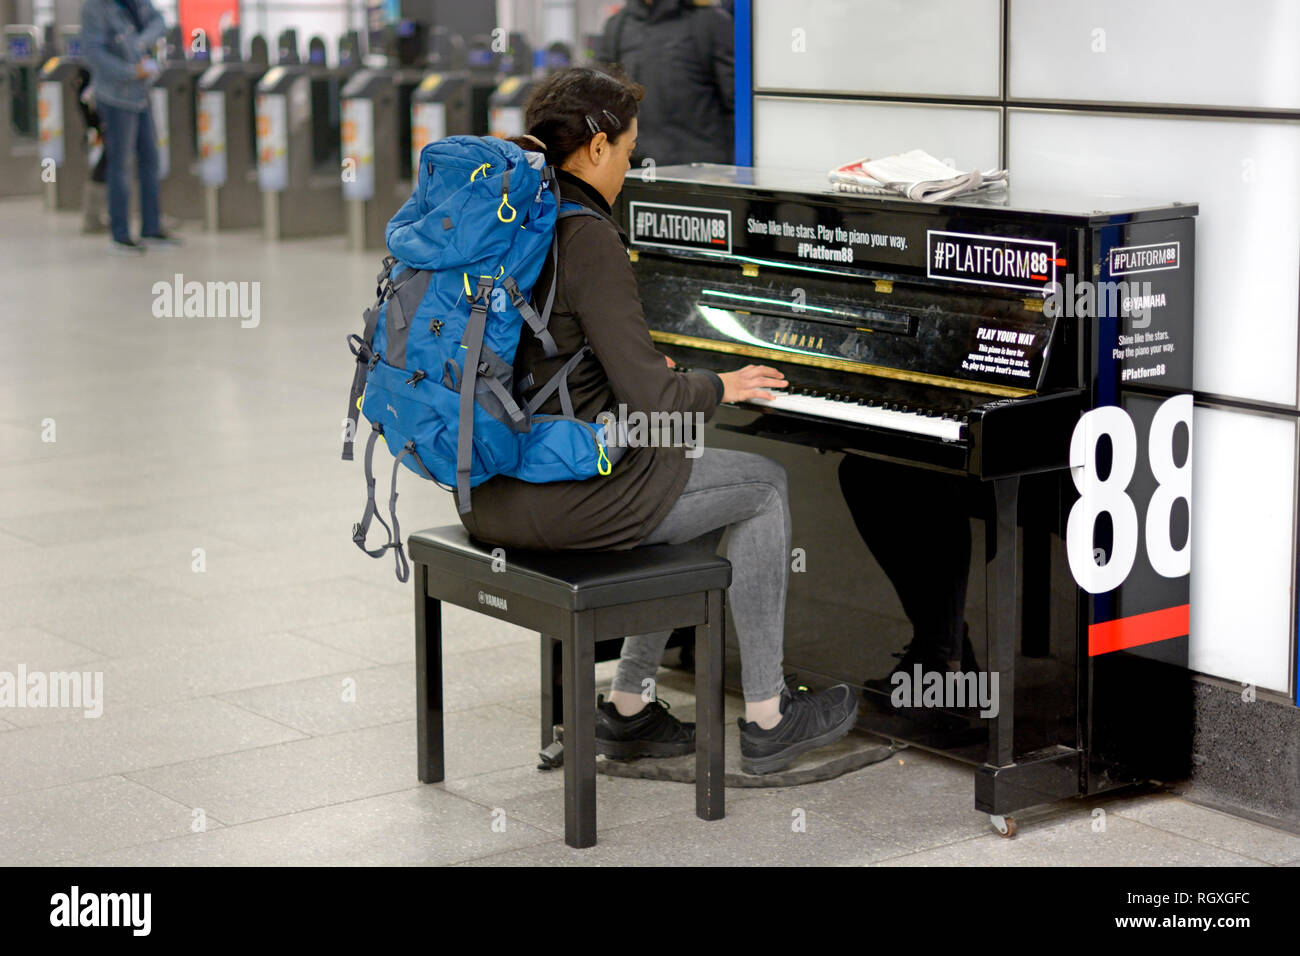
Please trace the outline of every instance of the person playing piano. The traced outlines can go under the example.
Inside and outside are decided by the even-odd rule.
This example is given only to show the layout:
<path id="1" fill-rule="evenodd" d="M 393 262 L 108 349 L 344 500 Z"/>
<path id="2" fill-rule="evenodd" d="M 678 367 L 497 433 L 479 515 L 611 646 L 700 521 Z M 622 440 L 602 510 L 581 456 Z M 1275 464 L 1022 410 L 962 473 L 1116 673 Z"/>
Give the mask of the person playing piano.
<path id="1" fill-rule="evenodd" d="M 695 542 L 714 550 L 729 529 L 726 553 L 734 568 L 728 600 L 740 643 L 745 714 L 740 720 L 743 769 L 756 774 L 782 770 L 801 754 L 844 737 L 857 719 L 857 696 L 844 684 L 817 692 L 788 688 L 782 672 L 785 604 L 791 547 L 791 526 L 784 468 L 766 457 L 736 450 L 644 446 L 628 448 L 609 476 L 580 481 L 534 484 L 499 475 L 474 488 L 473 510 L 460 516 L 471 536 L 507 548 L 623 550 L 647 544 Z M 642 89 L 624 77 L 587 68 L 572 68 L 549 77 L 534 93 L 524 114 L 528 135 L 514 141 L 526 149 L 541 151 L 558 171 L 561 197 L 597 213 L 559 220 L 557 261 L 547 260 L 533 292 L 539 300 L 557 283 L 549 327 L 559 354 L 547 360 L 541 344 L 525 326 L 515 362 L 516 381 L 531 373 L 542 384 L 587 342 L 594 353 L 576 367 L 568 381 L 575 412 L 584 421 L 625 404 L 629 413 L 673 412 L 711 416 L 718 404 L 768 396 L 787 382 L 776 369 L 756 365 L 725 373 L 679 370 L 652 344 L 626 248 L 627 237 L 611 216 L 637 141 L 637 115 Z M 597 751 L 616 758 L 686 755 L 695 749 L 694 725 L 676 720 L 650 691 L 670 632 L 626 637 L 609 700 L 598 700 Z M 558 414 L 560 401 L 554 394 L 538 411 Z"/>
<path id="2" fill-rule="evenodd" d="M 870 677 L 864 681 L 867 700 L 883 700 L 894 690 L 894 674 L 911 674 L 918 663 L 924 673 L 971 672 L 979 670 L 964 617 L 972 546 L 969 511 L 951 481 L 936 473 L 859 455 L 846 454 L 838 470 L 839 484 L 860 536 L 888 578 L 913 629 L 913 637 L 896 657 L 900 660 L 887 675 Z M 891 488 L 893 507 L 880 508 L 875 489 Z"/>

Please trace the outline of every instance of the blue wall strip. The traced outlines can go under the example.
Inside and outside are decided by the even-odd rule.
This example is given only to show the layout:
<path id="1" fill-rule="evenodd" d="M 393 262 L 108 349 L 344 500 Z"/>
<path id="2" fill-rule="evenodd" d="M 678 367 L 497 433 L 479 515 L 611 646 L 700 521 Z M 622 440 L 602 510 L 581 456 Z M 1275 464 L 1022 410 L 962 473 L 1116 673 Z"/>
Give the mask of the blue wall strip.
<path id="1" fill-rule="evenodd" d="M 734 13 L 735 25 L 735 164 L 739 166 L 753 166 L 753 19 L 752 0 L 736 0 Z"/>

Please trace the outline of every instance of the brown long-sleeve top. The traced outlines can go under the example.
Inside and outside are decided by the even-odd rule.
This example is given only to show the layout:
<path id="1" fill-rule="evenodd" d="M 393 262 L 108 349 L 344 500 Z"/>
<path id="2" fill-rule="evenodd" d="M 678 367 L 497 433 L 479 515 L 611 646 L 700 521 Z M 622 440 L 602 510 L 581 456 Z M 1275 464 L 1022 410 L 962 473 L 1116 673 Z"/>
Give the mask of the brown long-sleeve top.
<path id="1" fill-rule="evenodd" d="M 617 412 L 620 402 L 631 412 L 699 412 L 709 419 L 724 395 L 721 379 L 712 371 L 679 372 L 669 368 L 650 338 L 626 246 L 626 236 L 611 216 L 610 207 L 595 189 L 577 177 L 560 172 L 561 196 L 595 210 L 600 216 L 572 216 L 558 224 L 558 283 L 549 326 L 559 354 L 546 360 L 541 344 L 525 326 L 514 365 L 517 380 L 531 371 L 537 388 L 587 342 L 593 351 L 570 373 L 569 386 L 576 416 L 590 422 L 603 410 Z M 676 502 L 690 474 L 691 460 L 682 447 L 631 447 L 608 475 L 577 481 L 534 484 L 499 475 L 472 489 L 472 511 L 460 516 L 469 533 L 486 543 L 510 547 L 553 549 L 626 549 L 638 545 L 661 521 Z M 542 303 L 557 270 L 557 263 L 548 258 L 534 290 L 534 301 Z M 538 410 L 544 414 L 560 414 L 559 397 L 554 395 Z"/>

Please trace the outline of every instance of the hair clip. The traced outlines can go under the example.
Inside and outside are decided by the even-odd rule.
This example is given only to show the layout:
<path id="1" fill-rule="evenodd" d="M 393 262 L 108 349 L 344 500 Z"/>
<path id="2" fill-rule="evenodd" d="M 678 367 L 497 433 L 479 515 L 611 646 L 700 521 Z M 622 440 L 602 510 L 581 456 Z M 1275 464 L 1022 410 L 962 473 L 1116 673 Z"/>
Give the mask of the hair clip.
<path id="1" fill-rule="evenodd" d="M 597 123 L 590 115 L 586 115 L 585 118 L 586 123 L 593 136 L 601 132 L 600 126 Z"/>
<path id="2" fill-rule="evenodd" d="M 616 115 L 607 110 L 602 110 L 604 117 L 606 117 L 615 129 L 621 129 L 623 125 Z"/>

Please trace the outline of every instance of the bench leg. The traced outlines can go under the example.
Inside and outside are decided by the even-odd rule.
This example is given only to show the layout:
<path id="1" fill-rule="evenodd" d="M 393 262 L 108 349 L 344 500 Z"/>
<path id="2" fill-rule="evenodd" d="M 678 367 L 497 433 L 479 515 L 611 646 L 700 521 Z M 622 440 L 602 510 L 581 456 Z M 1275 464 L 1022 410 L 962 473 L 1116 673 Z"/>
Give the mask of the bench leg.
<path id="1" fill-rule="evenodd" d="M 723 707 L 724 703 L 723 680 L 725 625 L 722 590 L 708 591 L 708 621 L 695 627 L 696 757 L 696 811 L 699 818 L 707 820 L 722 819 L 725 809 L 725 791 Z"/>
<path id="2" fill-rule="evenodd" d="M 561 641 L 543 633 L 540 637 L 541 665 L 540 669 L 541 679 L 541 746 L 543 750 L 552 743 L 554 725 L 564 723 L 563 708 L 563 684 L 561 679 L 563 672 L 561 656 Z"/>
<path id="3" fill-rule="evenodd" d="M 443 689 L 441 654 L 441 602 L 428 596 L 428 566 L 417 563 L 414 576 L 416 637 L 416 701 L 418 778 L 425 783 L 441 782 L 444 778 Z"/>
<path id="4" fill-rule="evenodd" d="M 594 631 L 594 616 L 588 611 L 572 615 L 568 634 L 562 642 L 563 697 L 565 809 L 565 843 L 579 849 L 596 844 Z"/>

